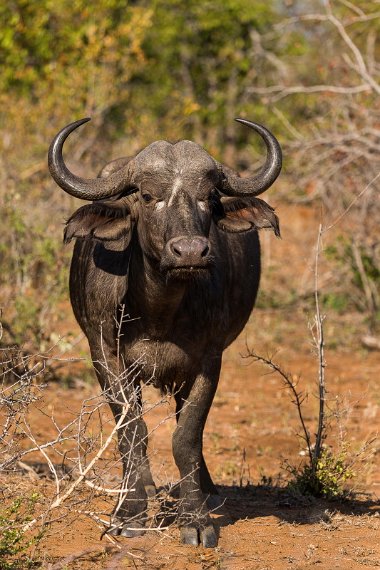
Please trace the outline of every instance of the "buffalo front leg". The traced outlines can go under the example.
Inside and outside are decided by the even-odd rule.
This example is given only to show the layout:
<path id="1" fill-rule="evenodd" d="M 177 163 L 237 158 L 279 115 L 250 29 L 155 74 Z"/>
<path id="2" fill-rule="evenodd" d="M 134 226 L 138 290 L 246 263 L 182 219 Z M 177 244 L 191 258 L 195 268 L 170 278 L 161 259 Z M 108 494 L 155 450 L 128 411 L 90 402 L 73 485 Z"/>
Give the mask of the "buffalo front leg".
<path id="1" fill-rule="evenodd" d="M 147 430 L 146 425 L 142 417 L 141 389 L 137 371 L 123 367 L 111 351 L 104 346 L 100 352 L 92 345 L 91 350 L 94 366 L 100 383 L 118 426 L 118 446 L 122 462 L 123 475 L 120 493 L 111 520 L 110 534 L 132 537 L 143 534 L 147 515 L 147 494 L 154 495 L 155 488 L 149 466 L 147 455 Z"/>
<path id="2" fill-rule="evenodd" d="M 202 450 L 203 431 L 209 410 L 215 393 L 219 377 L 221 358 L 219 356 L 210 360 L 199 375 L 195 379 L 190 389 L 185 383 L 177 396 L 182 397 L 183 404 L 177 420 L 177 426 L 173 436 L 173 455 L 180 473 L 181 480 L 180 485 L 179 522 L 182 543 L 197 545 L 201 543 L 206 547 L 215 547 L 217 543 L 217 536 L 209 515 L 202 491 L 201 480 L 201 471 L 203 459 Z"/>
<path id="3" fill-rule="evenodd" d="M 217 500 L 219 494 L 217 488 L 213 482 L 206 463 L 202 452 L 202 456 L 200 466 L 200 484 L 202 492 L 209 499 L 213 497 L 216 498 L 214 502 L 219 504 Z M 177 393 L 175 394 L 176 404 L 176 414 L 177 422 L 178 424 L 178 419 L 183 406 L 186 401 L 186 397 L 184 394 Z"/>

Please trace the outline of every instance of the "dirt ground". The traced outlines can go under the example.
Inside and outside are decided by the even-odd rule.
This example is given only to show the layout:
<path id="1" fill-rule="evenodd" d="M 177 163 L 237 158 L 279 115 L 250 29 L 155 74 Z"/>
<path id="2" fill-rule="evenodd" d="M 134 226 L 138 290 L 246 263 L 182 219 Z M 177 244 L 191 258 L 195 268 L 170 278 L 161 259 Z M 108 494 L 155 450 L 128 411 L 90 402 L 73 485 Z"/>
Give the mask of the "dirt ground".
<path id="1" fill-rule="evenodd" d="M 286 464 L 300 465 L 306 451 L 299 437 L 300 427 L 296 409 L 280 378 L 246 356 L 248 347 L 265 356 L 275 354 L 275 359 L 299 381 L 299 389 L 309 394 L 304 406 L 304 415 L 311 432 L 315 431 L 317 361 L 313 351 L 308 323 L 313 316 L 312 304 L 296 302 L 273 308 L 259 298 L 258 306 L 241 336 L 225 353 L 220 383 L 205 430 L 204 449 L 207 464 L 224 502 L 212 515 L 221 535 L 217 549 L 206 549 L 180 545 L 175 525 L 161 531 L 153 530 L 140 538 L 110 540 L 102 535 L 103 526 L 95 520 L 97 515 L 106 519 L 113 505 L 99 494 L 89 494 L 79 486 L 68 508 L 59 508 L 38 546 L 35 556 L 44 561 L 45 568 L 83 570 L 136 568 L 151 570 L 204 570 L 213 568 L 225 570 L 301 570 L 308 567 L 354 569 L 380 567 L 380 488 L 379 447 L 376 442 L 354 465 L 355 477 L 347 483 L 356 493 L 350 501 L 331 501 L 301 497 L 286 491 Z M 351 457 L 376 434 L 380 425 L 379 373 L 380 352 L 369 351 L 361 346 L 362 322 L 358 316 L 330 312 L 325 322 L 328 399 L 329 412 L 339 409 L 339 418 L 332 417 L 328 442 L 336 449 L 343 440 Z M 278 241 L 265 236 L 262 241 L 265 252 L 263 288 L 277 274 L 277 288 L 296 291 L 298 300 L 311 288 L 312 274 L 310 267 L 315 236 L 311 231 L 301 244 L 299 238 L 305 225 L 317 227 L 317 215 L 307 208 L 299 208 L 296 215 L 289 216 L 289 207 L 283 206 L 283 241 Z M 81 364 L 67 362 L 70 385 L 51 383 L 29 413 L 28 422 L 36 440 L 41 444 L 56 436 L 58 426 L 65 425 L 78 414 L 83 401 L 98 393 L 98 385 L 80 380 L 89 374 Z M 152 433 L 149 447 L 152 470 L 158 487 L 165 487 L 178 477 L 171 455 L 171 434 L 174 424 L 173 403 L 170 399 L 154 408 L 158 396 L 152 387 L 144 391 L 147 409 L 152 406 L 145 418 Z M 3 478 L 2 482 L 12 493 L 37 491 L 43 498 L 40 509 L 55 492 L 55 479 L 35 469 Z M 47 465 L 47 459 L 40 452 L 24 458 L 26 465 Z M 76 355 L 87 349 L 84 341 L 75 347 Z M 163 507 L 154 499 L 151 512 Z M 104 431 L 105 436 L 113 426 L 107 424 Z M 46 450 L 48 457 L 54 462 L 55 458 Z M 71 321 L 68 326 L 75 330 Z"/>

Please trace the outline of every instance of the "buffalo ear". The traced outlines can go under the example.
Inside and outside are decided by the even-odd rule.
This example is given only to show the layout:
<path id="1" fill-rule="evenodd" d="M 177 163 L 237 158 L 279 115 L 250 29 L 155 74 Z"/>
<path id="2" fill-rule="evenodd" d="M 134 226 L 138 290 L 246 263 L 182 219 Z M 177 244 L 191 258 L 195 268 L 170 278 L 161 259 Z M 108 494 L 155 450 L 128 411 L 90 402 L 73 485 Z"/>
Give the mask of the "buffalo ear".
<path id="1" fill-rule="evenodd" d="M 64 242 L 68 243 L 74 238 L 91 238 L 103 241 L 114 241 L 131 235 L 131 224 L 132 226 L 131 214 L 128 208 L 122 207 L 115 202 L 97 202 L 80 208 L 68 219 L 64 232 Z"/>
<path id="2" fill-rule="evenodd" d="M 224 231 L 236 233 L 244 232 L 253 229 L 257 230 L 267 228 L 272 229 L 277 237 L 280 237 L 279 220 L 272 207 L 262 200 L 254 197 L 248 198 L 220 197 L 221 208 L 218 208 L 218 214 L 216 218 L 217 225 Z"/>

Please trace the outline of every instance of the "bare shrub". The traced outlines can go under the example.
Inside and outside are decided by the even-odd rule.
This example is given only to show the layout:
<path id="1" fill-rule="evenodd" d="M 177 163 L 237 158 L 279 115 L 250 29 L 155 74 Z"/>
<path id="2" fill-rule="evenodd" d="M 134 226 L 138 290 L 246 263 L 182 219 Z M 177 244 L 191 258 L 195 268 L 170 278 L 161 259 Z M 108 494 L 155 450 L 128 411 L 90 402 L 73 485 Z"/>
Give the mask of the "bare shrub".
<path id="1" fill-rule="evenodd" d="M 380 238 L 378 221 L 380 214 L 379 188 L 380 172 L 380 138 L 379 119 L 380 69 L 377 46 L 379 23 L 378 1 L 373 0 L 363 3 L 312 0 L 305 3 L 290 3 L 287 12 L 292 15 L 276 24 L 271 37 L 260 39 L 264 45 L 270 40 L 277 45 L 293 37 L 300 46 L 298 55 L 283 57 L 277 63 L 281 71 L 271 83 L 263 86 L 252 86 L 252 94 L 271 107 L 285 131 L 284 154 L 288 156 L 287 181 L 283 192 L 288 200 L 300 202 L 321 201 L 327 220 L 334 218 L 352 204 L 350 220 L 345 220 L 331 237 L 328 254 L 333 266 L 329 279 L 329 293 L 324 299 L 330 308 L 358 310 L 365 314 L 369 330 L 376 331 L 379 324 L 380 298 Z M 367 188 L 361 200 L 356 200 L 362 188 Z"/>
<path id="2" fill-rule="evenodd" d="M 72 409 L 72 418 L 66 422 L 59 421 L 53 411 L 47 413 L 43 405 L 47 384 L 42 384 L 44 378 L 46 355 L 24 357 L 18 349 L 3 349 L 2 354 L 2 382 L 0 390 L 0 413 L 4 423 L 1 432 L 0 475 L 23 474 L 31 479 L 35 487 L 33 509 L 29 509 L 27 515 L 20 515 L 19 506 L 29 504 L 28 491 L 22 486 L 17 490 L 17 499 L 14 489 L 4 497 L 5 510 L 0 515 L 0 529 L 9 539 L 6 546 L 12 559 L 18 560 L 37 545 L 36 537 L 42 537 L 45 532 L 54 532 L 54 522 L 64 520 L 70 521 L 79 517 L 89 518 L 99 529 L 100 536 L 105 536 L 109 543 L 118 548 L 118 538 L 106 534 L 111 526 L 111 512 L 116 513 L 115 502 L 120 505 L 133 484 L 132 475 L 132 465 L 126 457 L 123 481 L 120 487 L 122 459 L 117 448 L 116 431 L 135 419 L 129 413 L 132 402 L 126 398 L 128 384 L 134 385 L 144 361 L 144 355 L 132 366 L 113 378 L 108 390 L 83 400 L 79 410 Z M 149 503 L 145 515 L 147 532 L 164 534 L 175 521 L 179 506 L 178 481 L 167 482 Z M 144 403 L 141 414 L 144 418 L 163 405 L 167 411 L 169 395 L 164 395 L 152 404 Z M 122 406 L 123 412 L 116 424 L 110 413 L 109 404 L 115 401 Z M 36 432 L 35 426 L 43 414 L 45 426 L 49 424 L 48 434 Z M 147 438 L 167 420 L 175 417 L 175 412 L 166 412 L 163 419 L 147 434 Z M 13 539 L 20 545 L 20 550 L 12 546 L 7 517 L 11 522 Z M 41 480 L 45 481 L 42 493 L 38 491 Z M 95 364 L 108 368 L 106 360 Z M 134 529 L 134 522 L 132 517 L 128 528 Z M 16 513 L 17 517 L 8 518 L 11 511 Z M 192 517 L 204 516 L 193 512 Z"/>
<path id="3" fill-rule="evenodd" d="M 297 434 L 306 446 L 307 462 L 297 466 L 292 465 L 286 460 L 285 467 L 292 477 L 289 487 L 297 492 L 330 499 L 343 498 L 353 494 L 351 490 L 345 484 L 355 477 L 354 466 L 371 458 L 375 452 L 374 446 L 377 436 L 371 437 L 355 452 L 351 450 L 346 438 L 342 437 L 338 438 L 337 445 L 327 445 L 327 440 L 331 439 L 332 421 L 337 421 L 340 433 L 344 432 L 341 425 L 342 415 L 339 408 L 339 400 L 327 396 L 324 329 L 323 325 L 326 315 L 322 313 L 320 303 L 319 276 L 319 261 L 322 250 L 322 236 L 340 221 L 341 216 L 329 226 L 324 227 L 320 223 L 315 250 L 314 277 L 314 290 L 315 312 L 313 321 L 309 324 L 312 340 L 312 344 L 317 366 L 318 411 L 315 429 L 312 435 L 305 419 L 303 405 L 309 395 L 298 388 L 299 381 L 293 374 L 285 370 L 271 357 L 263 357 L 247 347 L 246 357 L 262 363 L 280 376 L 284 385 L 288 389 L 297 411 L 301 427 L 301 432 Z"/>

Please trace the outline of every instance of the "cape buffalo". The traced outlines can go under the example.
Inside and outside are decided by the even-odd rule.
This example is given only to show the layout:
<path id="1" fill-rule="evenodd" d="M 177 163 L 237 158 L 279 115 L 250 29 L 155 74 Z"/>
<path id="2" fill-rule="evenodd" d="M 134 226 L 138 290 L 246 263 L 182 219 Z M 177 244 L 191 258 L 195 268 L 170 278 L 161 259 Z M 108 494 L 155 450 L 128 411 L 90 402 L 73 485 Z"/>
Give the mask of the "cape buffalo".
<path id="1" fill-rule="evenodd" d="M 99 382 L 107 394 L 115 420 L 119 422 L 118 443 L 123 463 L 123 495 L 112 516 L 109 532 L 129 537 L 143 534 L 146 520 L 147 496 L 155 490 L 146 454 L 147 428 L 141 416 L 141 382 L 149 382 L 162 391 L 172 391 L 176 401 L 177 426 L 173 435 L 173 454 L 180 473 L 180 495 L 178 521 L 182 543 L 212 547 L 217 545 L 217 536 L 206 507 L 205 497 L 216 492 L 202 453 L 203 430 L 218 383 L 223 351 L 241 332 L 253 308 L 260 279 L 260 251 L 258 229 L 270 228 L 279 236 L 279 224 L 273 208 L 257 197 L 272 185 L 281 171 L 281 149 L 275 137 L 264 126 L 245 120 L 236 120 L 257 132 L 265 142 L 267 152 L 266 163 L 251 178 L 240 178 L 239 174 L 215 160 L 198 144 L 185 140 L 173 144 L 166 141 L 154 142 L 133 157 L 118 159 L 106 165 L 97 179 L 83 179 L 70 172 L 62 158 L 63 144 L 70 133 L 90 119 L 83 119 L 68 125 L 54 138 L 49 151 L 49 166 L 52 177 L 61 188 L 73 196 L 93 202 L 79 208 L 66 223 L 65 242 L 76 238 L 71 267 L 70 288 L 72 306 L 77 320 L 87 337 Z"/>

